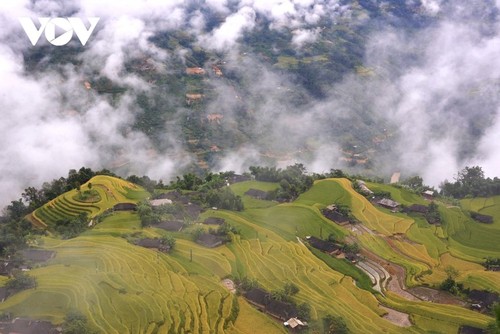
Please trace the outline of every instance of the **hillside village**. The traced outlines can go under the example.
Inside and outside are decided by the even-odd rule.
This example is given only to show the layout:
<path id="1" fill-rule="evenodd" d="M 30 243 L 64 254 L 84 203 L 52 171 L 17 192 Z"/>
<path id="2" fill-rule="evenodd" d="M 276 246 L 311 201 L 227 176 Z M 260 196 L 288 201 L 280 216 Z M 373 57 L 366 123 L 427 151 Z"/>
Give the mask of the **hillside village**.
<path id="1" fill-rule="evenodd" d="M 495 243 L 498 212 L 497 197 L 486 200 L 490 205 L 484 206 L 484 200 L 464 199 L 458 208 L 437 192 L 418 187 L 413 190 L 403 184 L 390 185 L 354 179 L 334 169 L 330 175 L 308 175 L 302 165 L 294 165 L 283 169 L 255 167 L 246 175 L 231 173 L 209 174 L 204 179 L 189 173 L 166 186 L 144 177 L 132 177 L 127 180 L 82 169 L 71 178 L 83 177 L 80 188 L 72 189 L 39 206 L 26 216 L 34 228 L 25 245 L 17 245 L 15 253 L 4 256 L 0 269 L 7 282 L 0 290 L 0 308 L 5 316 L 2 329 L 25 328 L 19 332 L 55 333 L 63 331 L 72 323 L 55 306 L 47 305 L 55 319 L 17 311 L 24 304 L 15 297 L 22 292 L 32 304 L 40 293 L 48 297 L 62 288 L 57 281 L 49 284 L 48 277 L 65 273 L 72 281 L 83 271 L 95 278 L 83 284 L 87 290 L 105 284 L 113 289 L 95 296 L 100 303 L 108 296 L 124 302 L 133 291 L 142 299 L 145 290 L 126 277 L 135 276 L 127 269 L 120 269 L 125 277 L 115 282 L 115 262 L 122 268 L 139 256 L 144 258 L 138 268 L 154 266 L 144 270 L 140 280 L 150 281 L 152 272 L 161 270 L 163 276 L 173 279 L 181 273 L 202 294 L 218 291 L 220 306 L 232 311 L 223 315 L 212 315 L 199 319 L 208 323 L 222 316 L 226 325 L 219 328 L 220 333 L 238 326 L 243 309 L 264 327 L 274 328 L 271 332 L 309 332 L 333 322 L 349 331 L 356 332 L 353 315 L 338 307 L 339 299 L 309 299 L 307 295 L 318 293 L 317 288 L 307 283 L 313 277 L 323 289 L 337 295 L 353 289 L 364 298 L 349 297 L 350 309 L 370 301 L 371 317 L 374 327 L 395 332 L 419 328 L 423 324 L 415 320 L 415 314 L 438 326 L 449 326 L 463 333 L 480 331 L 493 321 L 492 311 L 499 300 L 497 280 L 499 252 Z M 87 329 L 118 328 L 111 324 L 105 325 L 96 313 L 80 307 L 69 297 Z M 176 305 L 179 301 L 161 279 L 157 287 L 158 297 Z M 484 240 L 472 250 L 460 231 L 465 228 L 468 234 Z M 427 315 L 428 301 L 440 316 L 431 321 Z M 272 276 L 281 274 L 273 267 L 278 263 L 284 264 L 283 275 L 277 282 Z M 157 329 L 182 325 L 172 320 L 156 325 Z M 80 261 L 73 250 L 91 247 Z M 199 275 L 208 281 L 211 289 L 193 279 Z M 453 309 L 460 317 L 451 319 L 447 314 Z M 296 270 L 297 266 L 309 267 L 306 274 Z M 454 255 L 457 251 L 467 254 L 468 260 Z M 108 253 L 90 251 L 104 246 Z M 84 191 L 93 196 L 80 196 Z M 347 278 L 351 284 L 342 283 Z"/>

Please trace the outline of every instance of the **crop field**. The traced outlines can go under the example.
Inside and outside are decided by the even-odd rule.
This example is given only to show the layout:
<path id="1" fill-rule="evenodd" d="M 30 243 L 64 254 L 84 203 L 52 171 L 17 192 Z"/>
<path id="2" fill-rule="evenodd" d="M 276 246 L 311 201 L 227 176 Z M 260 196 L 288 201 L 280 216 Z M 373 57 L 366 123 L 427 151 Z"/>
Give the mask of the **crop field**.
<path id="1" fill-rule="evenodd" d="M 252 329 L 267 333 L 286 333 L 281 323 L 250 306 L 244 298 L 235 296 L 222 286 L 221 278 L 254 278 L 267 291 L 281 289 L 287 281 L 299 286 L 299 293 L 292 298 L 298 303 L 308 303 L 311 308 L 311 329 L 321 331 L 321 318 L 327 314 L 340 315 L 353 333 L 421 333 L 425 331 L 455 332 L 462 323 L 484 328 L 493 318 L 459 307 L 404 299 L 395 293 L 374 294 L 368 276 L 350 263 L 310 249 L 299 240 L 309 235 L 325 238 L 332 234 L 336 239 L 355 238 L 363 248 L 405 268 L 407 284 L 411 286 L 423 283 L 437 284 L 445 278 L 444 268 L 449 265 L 460 268 L 459 281 L 472 288 L 489 288 L 498 292 L 499 273 L 486 272 L 480 264 L 454 254 L 454 249 L 477 260 L 479 255 L 451 237 L 464 228 L 465 221 L 449 222 L 457 213 L 452 209 L 440 208 L 449 214 L 441 232 L 434 226 L 429 226 L 422 218 L 384 212 L 356 193 L 346 179 L 320 180 L 295 202 L 282 204 L 243 197 L 247 206 L 244 211 L 207 210 L 200 218 L 221 217 L 240 231 L 229 243 L 210 250 L 191 241 L 191 236 L 186 232 L 171 233 L 177 239 L 174 250 L 167 254 L 133 245 L 126 240 L 136 237 L 161 237 L 170 233 L 155 228 L 142 228 L 136 212 L 114 212 L 101 222 L 74 239 L 64 240 L 43 236 L 39 243 L 41 248 L 56 251 L 56 257 L 31 270 L 29 274 L 37 278 L 38 286 L 13 295 L 0 305 L 0 312 L 10 312 L 16 316 L 45 319 L 60 323 L 68 310 L 78 310 L 85 314 L 93 327 L 104 333 L 253 333 Z M 94 216 L 119 202 L 134 202 L 146 195 L 142 189 L 125 182 L 106 177 L 92 180 L 93 188 L 99 189 L 100 201 L 79 206 L 68 200 L 76 194 L 65 194 L 53 201 L 53 205 L 69 215 L 88 208 Z M 332 203 L 348 205 L 362 224 L 372 230 L 355 233 L 330 221 L 322 216 L 320 209 Z M 396 310 L 410 314 L 414 327 L 402 328 L 382 317 L 386 311 L 379 307 L 381 303 Z M 251 181 L 232 185 L 233 192 L 241 195 L 250 188 L 273 191 L 278 185 Z M 61 204 L 65 200 L 75 206 L 74 213 Z M 479 252 L 499 253 L 490 245 Z M 184 230 L 188 231 L 202 225 L 193 224 Z M 399 192 L 410 201 L 413 196 Z"/>
<path id="2" fill-rule="evenodd" d="M 45 225 L 52 226 L 57 220 L 70 219 L 79 215 L 85 213 L 91 218 L 96 216 L 111 208 L 118 203 L 134 203 L 148 196 L 147 192 L 139 186 L 114 177 L 99 175 L 94 177 L 85 184 L 80 187 L 80 191 L 75 189 L 63 194 L 33 212 L 34 219 L 41 221 Z M 79 200 L 79 193 L 90 189 L 88 184 L 91 184 L 92 190 L 98 192 L 98 199 L 94 202 L 90 202 Z"/>

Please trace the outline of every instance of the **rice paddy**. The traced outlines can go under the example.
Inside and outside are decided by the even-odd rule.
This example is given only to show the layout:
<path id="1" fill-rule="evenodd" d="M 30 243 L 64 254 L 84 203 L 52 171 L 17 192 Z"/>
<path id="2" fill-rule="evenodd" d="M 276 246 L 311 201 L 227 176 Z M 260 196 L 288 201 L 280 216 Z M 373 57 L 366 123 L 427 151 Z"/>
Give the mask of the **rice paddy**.
<path id="1" fill-rule="evenodd" d="M 441 229 L 428 224 L 420 217 L 392 213 L 374 206 L 354 190 L 347 179 L 320 180 L 295 202 L 283 204 L 243 197 L 247 208 L 242 212 L 211 210 L 203 213 L 199 220 L 212 216 L 223 218 L 240 231 L 228 244 L 211 249 L 195 244 L 185 232 L 174 232 L 177 240 L 174 250 L 167 254 L 134 245 L 127 240 L 134 236 L 161 237 L 168 232 L 153 228 L 142 228 L 136 212 L 115 212 L 77 238 L 65 240 L 44 236 L 39 243 L 41 248 L 56 251 L 56 256 L 48 262 L 31 270 L 29 274 L 37 278 L 38 287 L 13 295 L 0 305 L 0 312 L 10 312 L 16 316 L 50 320 L 60 324 L 68 310 L 75 309 L 85 314 L 94 328 L 103 333 L 253 333 L 286 333 L 279 321 L 254 309 L 246 300 L 229 292 L 220 282 L 223 277 L 252 278 L 268 291 L 281 289 L 285 282 L 293 282 L 301 289 L 294 299 L 297 303 L 308 303 L 311 307 L 311 329 L 321 331 L 321 318 L 327 314 L 340 315 L 353 333 L 389 333 L 456 332 L 460 325 L 466 324 L 484 328 L 491 321 L 492 317 L 460 307 L 419 301 L 410 301 L 392 293 L 374 294 L 367 277 L 355 267 L 346 262 L 314 253 L 297 239 L 310 235 L 325 238 L 332 234 L 337 240 L 353 237 L 366 250 L 405 268 L 407 285 L 437 284 L 445 278 L 444 267 L 452 265 L 461 271 L 458 280 L 468 287 L 498 290 L 500 273 L 486 272 L 479 263 L 485 254 L 500 255 L 497 247 L 480 226 L 470 227 L 466 216 L 459 209 L 439 207 L 446 219 Z M 71 217 L 85 211 L 93 218 L 119 202 L 134 202 L 147 195 L 141 188 L 120 180 L 106 177 L 90 180 L 102 199 L 95 203 L 76 203 L 73 197 L 76 191 L 66 193 L 35 212 L 36 218 L 49 226 L 60 217 Z M 354 232 L 347 227 L 339 226 L 322 216 L 320 210 L 333 202 L 349 206 L 353 214 L 367 229 Z M 386 311 L 379 307 L 381 303 L 396 310 L 410 314 L 413 326 L 407 328 L 399 327 L 382 317 Z M 278 185 L 249 181 L 230 186 L 240 196 L 248 189 L 274 190 Z M 382 186 L 410 203 L 417 203 L 416 195 L 388 186 Z M 498 210 L 496 199 L 491 203 L 487 201 L 464 203 L 482 210 Z M 473 249 L 472 243 L 480 239 L 482 244 Z M 470 233 L 469 240 L 461 234 Z"/>

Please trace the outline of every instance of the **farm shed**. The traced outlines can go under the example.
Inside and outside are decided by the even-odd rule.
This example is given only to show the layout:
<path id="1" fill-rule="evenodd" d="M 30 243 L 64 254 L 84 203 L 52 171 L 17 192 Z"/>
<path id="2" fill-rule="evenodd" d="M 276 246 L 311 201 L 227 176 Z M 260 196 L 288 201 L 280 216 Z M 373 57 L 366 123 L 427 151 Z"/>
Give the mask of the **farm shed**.
<path id="1" fill-rule="evenodd" d="M 144 247 L 145 248 L 156 249 L 162 252 L 169 252 L 170 250 L 170 246 L 163 244 L 162 240 L 158 239 L 146 238 L 145 239 L 141 239 L 135 244 L 138 246 Z"/>
<path id="2" fill-rule="evenodd" d="M 323 240 L 320 239 L 313 236 L 312 236 L 307 239 L 310 245 L 315 248 L 331 255 L 332 254 L 336 254 L 340 253 L 342 247 L 339 245 L 329 241 Z"/>
<path id="3" fill-rule="evenodd" d="M 434 196 L 434 191 L 428 190 L 423 192 L 422 191 L 422 195 L 425 199 L 429 200 L 433 200 Z"/>
<path id="4" fill-rule="evenodd" d="M 195 241 L 199 244 L 206 247 L 210 248 L 214 248 L 223 244 L 224 240 L 222 237 L 217 236 L 210 234 L 203 234 Z"/>
<path id="5" fill-rule="evenodd" d="M 396 209 L 400 205 L 399 203 L 392 200 L 390 199 L 384 198 L 380 200 L 376 203 L 383 207 L 390 209 Z"/>

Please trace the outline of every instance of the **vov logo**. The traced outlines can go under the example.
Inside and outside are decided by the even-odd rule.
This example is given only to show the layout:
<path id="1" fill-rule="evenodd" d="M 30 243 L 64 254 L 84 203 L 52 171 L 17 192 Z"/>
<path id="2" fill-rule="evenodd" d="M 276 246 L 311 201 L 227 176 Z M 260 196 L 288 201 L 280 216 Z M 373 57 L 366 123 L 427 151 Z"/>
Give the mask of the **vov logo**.
<path id="1" fill-rule="evenodd" d="M 45 36 L 48 42 L 55 46 L 63 46 L 69 43 L 73 37 L 73 32 L 75 33 L 83 46 L 86 44 L 100 19 L 96 17 L 88 18 L 90 25 L 88 30 L 80 18 L 62 18 L 58 17 L 54 18 L 38 18 L 40 24 L 40 28 L 37 28 L 31 18 L 24 17 L 22 18 L 18 18 L 31 43 L 34 47 L 39 40 L 43 32 L 45 32 Z M 63 32 L 56 36 L 56 28 Z"/>

